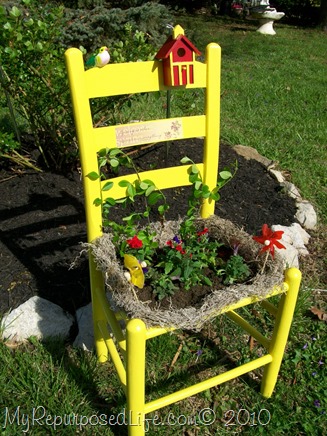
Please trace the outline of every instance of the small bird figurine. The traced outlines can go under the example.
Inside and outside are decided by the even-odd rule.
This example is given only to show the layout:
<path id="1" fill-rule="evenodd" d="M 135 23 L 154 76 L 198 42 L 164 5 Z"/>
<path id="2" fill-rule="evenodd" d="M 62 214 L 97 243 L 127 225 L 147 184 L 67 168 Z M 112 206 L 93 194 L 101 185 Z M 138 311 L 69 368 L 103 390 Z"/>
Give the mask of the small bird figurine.
<path id="1" fill-rule="evenodd" d="M 101 68 L 110 62 L 110 55 L 106 46 L 102 46 L 98 51 L 98 52 L 93 55 L 87 60 L 86 65 L 86 66 L 91 67 L 96 67 L 94 66 Z"/>

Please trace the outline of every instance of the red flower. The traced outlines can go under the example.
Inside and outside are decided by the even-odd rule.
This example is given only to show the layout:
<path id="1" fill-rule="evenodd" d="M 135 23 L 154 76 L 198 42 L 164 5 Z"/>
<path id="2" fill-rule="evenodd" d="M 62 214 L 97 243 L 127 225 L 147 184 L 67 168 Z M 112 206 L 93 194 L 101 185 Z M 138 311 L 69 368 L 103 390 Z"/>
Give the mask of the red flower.
<path id="1" fill-rule="evenodd" d="M 201 231 L 197 232 L 197 235 L 200 236 L 205 234 L 208 233 L 208 228 L 205 228 Z"/>
<path id="2" fill-rule="evenodd" d="M 166 244 L 167 245 L 172 248 L 178 251 L 182 254 L 185 254 L 185 251 L 182 246 L 182 241 L 180 241 L 176 236 L 173 240 L 176 242 L 177 239 L 179 242 L 179 243 L 175 245 L 172 240 L 167 241 Z"/>
<path id="3" fill-rule="evenodd" d="M 280 249 L 284 249 L 287 248 L 278 241 L 281 239 L 284 232 L 282 231 L 277 231 L 273 232 L 268 226 L 269 225 L 265 224 L 262 227 L 262 235 L 260 236 L 253 236 L 253 240 L 265 246 L 260 250 L 260 253 L 265 251 L 269 251 L 272 257 L 274 258 L 274 248 L 275 246 Z"/>
<path id="4" fill-rule="evenodd" d="M 128 245 L 132 248 L 135 249 L 137 249 L 142 248 L 143 244 L 143 242 L 135 235 L 134 234 L 133 238 L 127 240 Z"/>
<path id="5" fill-rule="evenodd" d="M 185 249 L 184 251 L 182 247 L 179 243 L 176 247 L 175 245 L 175 249 L 181 253 L 181 254 L 185 254 Z"/>

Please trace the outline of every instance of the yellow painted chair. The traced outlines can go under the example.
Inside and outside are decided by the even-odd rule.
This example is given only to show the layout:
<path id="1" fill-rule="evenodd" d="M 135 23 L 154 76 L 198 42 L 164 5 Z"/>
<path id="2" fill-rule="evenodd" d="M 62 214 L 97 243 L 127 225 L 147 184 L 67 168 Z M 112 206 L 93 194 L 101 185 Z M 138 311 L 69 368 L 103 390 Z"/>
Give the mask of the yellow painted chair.
<path id="1" fill-rule="evenodd" d="M 99 172 L 97 152 L 103 148 L 134 146 L 150 142 L 149 138 L 156 137 L 158 141 L 171 140 L 164 133 L 177 121 L 179 128 L 174 139 L 204 137 L 204 147 L 203 160 L 197 164 L 203 176 L 203 181 L 211 190 L 216 186 L 219 149 L 220 86 L 221 52 L 219 45 L 212 43 L 207 46 L 205 63 L 195 61 L 193 67 L 194 84 L 184 85 L 186 89 L 205 88 L 205 110 L 203 115 L 158 120 L 117 126 L 95 127 L 92 120 L 90 99 L 127 94 L 169 90 L 164 84 L 162 64 L 159 60 L 145 62 L 110 64 L 104 67 L 85 70 L 82 53 L 76 48 L 68 49 L 65 54 L 80 154 L 84 188 L 88 243 L 102 235 L 102 208 L 93 202 L 97 198 L 106 199 L 106 195 L 117 199 L 125 196 L 124 188 L 118 187 L 119 177 L 108 194 L 101 189 L 106 181 L 93 180 L 85 175 L 94 172 Z M 262 396 L 270 397 L 274 389 L 291 325 L 301 279 L 301 272 L 294 268 L 287 269 L 283 287 L 268 290 L 261 302 L 262 306 L 275 317 L 275 325 L 270 339 L 263 336 L 237 313 L 236 309 L 258 302 L 259 298 L 246 298 L 222 310 L 218 315 L 225 313 L 267 349 L 266 354 L 240 366 L 196 384 L 150 402 L 145 402 L 145 359 L 146 341 L 172 330 L 161 328 L 147 328 L 141 319 L 130 319 L 126 321 L 126 329 L 122 330 L 117 316 L 107 301 L 102 273 L 97 270 L 91 254 L 89 260 L 96 351 L 100 362 L 105 362 L 110 355 L 126 394 L 129 422 L 129 436 L 139 436 L 144 434 L 144 419 L 145 415 L 237 377 L 263 366 L 264 370 L 261 386 Z M 159 189 L 189 185 L 188 165 L 148 171 L 139 174 L 142 179 L 151 179 Z M 214 201 L 205 201 L 201 211 L 202 218 L 206 218 L 214 213 Z M 271 304 L 267 299 L 280 293 L 278 308 Z M 122 177 L 133 182 L 136 175 Z"/>

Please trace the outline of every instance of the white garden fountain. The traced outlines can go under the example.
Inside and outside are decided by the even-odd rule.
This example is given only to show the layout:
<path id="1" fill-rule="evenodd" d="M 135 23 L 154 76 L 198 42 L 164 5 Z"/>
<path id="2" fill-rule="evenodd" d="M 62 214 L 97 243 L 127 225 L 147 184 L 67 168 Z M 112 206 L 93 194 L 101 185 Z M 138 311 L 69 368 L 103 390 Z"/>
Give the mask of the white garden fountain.
<path id="1" fill-rule="evenodd" d="M 273 27 L 274 21 L 279 20 L 286 14 L 283 12 L 279 12 L 274 8 L 270 7 L 269 0 L 251 0 L 249 11 L 249 19 L 255 19 L 259 20 L 260 26 L 257 30 L 257 32 L 267 35 L 275 35 L 276 33 Z"/>

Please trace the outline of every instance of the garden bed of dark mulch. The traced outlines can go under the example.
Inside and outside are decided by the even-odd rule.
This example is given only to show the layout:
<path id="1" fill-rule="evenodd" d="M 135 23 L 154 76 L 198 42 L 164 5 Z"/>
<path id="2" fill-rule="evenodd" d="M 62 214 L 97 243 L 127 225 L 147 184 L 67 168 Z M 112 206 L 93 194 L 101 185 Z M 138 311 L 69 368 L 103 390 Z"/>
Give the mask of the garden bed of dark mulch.
<path id="1" fill-rule="evenodd" d="M 75 269 L 69 267 L 81 250 L 80 242 L 85 242 L 86 237 L 81 174 L 78 171 L 63 175 L 46 172 L 41 173 L 9 167 L 0 169 L 0 186 L 1 190 L 0 211 L 0 257 L 1 261 L 0 276 L 0 315 L 7 311 L 16 307 L 34 295 L 38 295 L 60 305 L 66 310 L 72 313 L 79 307 L 90 302 L 87 259 L 82 260 Z M 259 234 L 263 223 L 289 225 L 293 222 L 296 210 L 294 200 L 285 195 L 277 182 L 260 163 L 254 160 L 247 160 L 236 154 L 232 148 L 222 144 L 220 151 L 220 170 L 238 160 L 238 170 L 234 178 L 221 191 L 221 199 L 216 205 L 216 214 L 223 218 L 227 218 L 251 234 Z M 202 151 L 200 139 L 192 139 L 170 144 L 167 164 L 171 166 L 176 165 L 182 157 L 187 156 L 197 162 Z M 171 207 L 168 219 L 174 219 L 185 214 L 189 188 L 180 188 L 168 193 L 168 201 Z M 165 145 L 159 144 L 154 147 L 141 150 L 137 157 L 138 165 L 143 166 L 151 165 L 160 166 L 165 159 Z"/>

